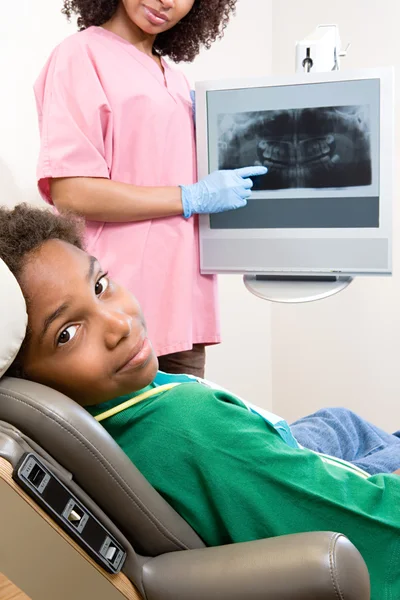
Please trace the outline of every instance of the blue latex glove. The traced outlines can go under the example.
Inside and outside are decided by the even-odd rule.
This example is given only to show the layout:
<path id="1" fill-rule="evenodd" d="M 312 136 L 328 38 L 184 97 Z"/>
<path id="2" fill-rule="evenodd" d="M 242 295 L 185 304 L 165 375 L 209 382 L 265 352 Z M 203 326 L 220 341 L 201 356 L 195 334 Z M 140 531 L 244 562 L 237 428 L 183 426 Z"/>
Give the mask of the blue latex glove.
<path id="1" fill-rule="evenodd" d="M 254 166 L 230 170 L 225 170 L 215 171 L 197 183 L 187 186 L 180 186 L 182 190 L 182 197 L 183 213 L 185 218 L 189 218 L 194 214 L 209 214 L 227 211 L 243 207 L 247 204 L 247 200 L 250 196 L 253 183 L 250 177 L 264 175 L 269 171 L 266 167 L 258 166 Z"/>

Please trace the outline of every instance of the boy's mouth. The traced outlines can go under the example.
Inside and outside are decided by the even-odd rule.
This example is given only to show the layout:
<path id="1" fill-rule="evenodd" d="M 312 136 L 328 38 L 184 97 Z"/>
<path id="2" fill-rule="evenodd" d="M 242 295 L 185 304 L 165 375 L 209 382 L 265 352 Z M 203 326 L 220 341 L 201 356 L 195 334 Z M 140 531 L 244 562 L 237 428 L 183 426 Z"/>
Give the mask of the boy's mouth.
<path id="1" fill-rule="evenodd" d="M 152 352 L 152 346 L 149 340 L 145 335 L 144 332 L 135 346 L 129 353 L 121 365 L 117 370 L 117 372 L 121 372 L 132 369 L 136 369 L 145 365 L 151 356 Z"/>

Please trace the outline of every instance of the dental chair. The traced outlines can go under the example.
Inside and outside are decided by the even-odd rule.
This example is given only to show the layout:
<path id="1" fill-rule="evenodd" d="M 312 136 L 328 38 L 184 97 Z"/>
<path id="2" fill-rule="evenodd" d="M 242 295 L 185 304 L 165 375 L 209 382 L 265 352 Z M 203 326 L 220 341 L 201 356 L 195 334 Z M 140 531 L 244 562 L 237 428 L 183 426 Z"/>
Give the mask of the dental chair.
<path id="1" fill-rule="evenodd" d="M 356 548 L 341 533 L 323 532 L 305 533 L 219 547 L 207 547 L 191 528 L 148 483 L 104 429 L 82 408 L 58 392 L 31 382 L 2 376 L 17 354 L 25 334 L 27 320 L 25 304 L 18 283 L 0 260 L 0 570 L 34 600 L 370 600 L 369 577 L 365 563 Z M 267 497 L 264 510 L 269 510 Z"/>

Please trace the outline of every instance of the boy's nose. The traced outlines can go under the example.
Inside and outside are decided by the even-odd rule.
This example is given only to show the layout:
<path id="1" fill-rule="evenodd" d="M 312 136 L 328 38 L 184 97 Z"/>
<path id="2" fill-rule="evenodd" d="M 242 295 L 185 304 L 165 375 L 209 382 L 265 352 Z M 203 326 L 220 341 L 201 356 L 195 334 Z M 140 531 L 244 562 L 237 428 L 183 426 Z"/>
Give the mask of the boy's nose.
<path id="1" fill-rule="evenodd" d="M 131 333 L 132 329 L 132 317 L 122 312 L 116 311 L 109 311 L 102 313 L 105 320 L 105 340 L 106 344 L 109 349 L 116 347 L 121 340 L 128 337 Z"/>

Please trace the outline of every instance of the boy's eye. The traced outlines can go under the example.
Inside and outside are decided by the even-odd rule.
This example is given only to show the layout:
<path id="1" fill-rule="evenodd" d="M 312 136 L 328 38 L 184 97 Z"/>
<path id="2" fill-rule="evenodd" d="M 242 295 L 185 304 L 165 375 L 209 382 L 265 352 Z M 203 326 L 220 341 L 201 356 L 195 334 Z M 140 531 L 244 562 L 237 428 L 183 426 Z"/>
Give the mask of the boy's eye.
<path id="1" fill-rule="evenodd" d="M 78 329 L 78 325 L 71 325 L 62 332 L 59 337 L 57 341 L 58 345 L 64 345 L 69 342 L 74 338 L 76 334 Z"/>
<path id="2" fill-rule="evenodd" d="M 105 275 L 104 275 L 96 282 L 95 287 L 95 291 L 96 295 L 101 295 L 108 288 L 109 284 L 109 280 L 107 276 Z"/>

